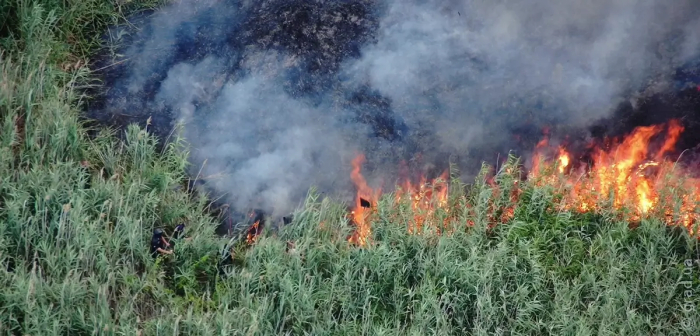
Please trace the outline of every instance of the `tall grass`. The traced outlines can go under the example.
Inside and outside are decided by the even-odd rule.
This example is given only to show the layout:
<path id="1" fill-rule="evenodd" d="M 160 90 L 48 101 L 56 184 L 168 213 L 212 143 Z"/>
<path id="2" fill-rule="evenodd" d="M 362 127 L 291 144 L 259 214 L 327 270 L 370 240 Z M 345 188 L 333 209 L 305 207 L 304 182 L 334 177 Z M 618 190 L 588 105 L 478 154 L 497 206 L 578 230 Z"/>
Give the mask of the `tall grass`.
<path id="1" fill-rule="evenodd" d="M 484 173 L 468 188 L 453 180 L 448 210 L 434 215 L 453 229 L 449 236 L 426 227 L 420 234 L 409 234 L 407 229 L 415 215 L 409 206 L 395 203 L 392 195 L 384 196 L 372 217 L 372 244 L 358 249 L 345 241 L 351 230 L 343 206 L 311 193 L 304 207 L 296 213 L 295 222 L 281 231 L 261 237 L 253 247 L 233 246 L 233 262 L 220 274 L 217 268 L 224 242 L 213 236 L 214 222 L 204 211 L 208 201 L 203 197 L 194 198 L 177 188 L 184 180 L 187 154 L 183 139 L 175 138 L 162 154 L 156 151 L 156 140 L 144 127 L 130 126 L 122 142 L 106 129 L 90 139 L 79 119 L 79 95 L 73 88 L 91 76 L 79 60 L 89 56 L 104 26 L 121 20 L 120 7 L 111 1 L 21 1 L 0 5 L 2 51 L 0 58 L 0 334 L 49 335 L 266 335 L 287 334 L 378 335 L 523 334 L 696 335 L 700 329 L 700 310 L 682 310 L 683 303 L 700 299 L 698 266 L 689 269 L 683 262 L 696 257 L 697 245 L 685 232 L 672 233 L 657 219 L 644 220 L 636 230 L 610 214 L 578 215 L 556 210 L 557 190 L 521 185 L 522 194 L 515 205 L 509 193 L 518 176 L 517 161 L 511 160 L 489 184 Z M 170 228 L 184 220 L 193 239 L 177 245 L 175 257 L 154 261 L 148 253 L 148 242 L 153 227 Z M 695 283 L 689 299 L 680 283 L 689 278 Z M 286 241 L 295 241 L 295 250 L 285 251 Z M 696 323 L 682 329 L 681 321 Z"/>
<path id="2" fill-rule="evenodd" d="M 156 140 L 137 126 L 130 127 L 125 142 L 119 142 L 108 130 L 89 140 L 79 119 L 78 95 L 72 88 L 88 79 L 89 74 L 84 66 L 66 67 L 65 61 L 89 48 L 92 40 L 76 33 L 94 34 L 102 25 L 119 15 L 108 1 L 18 1 L 9 7 L 2 7 L 6 25 L 0 64 L 0 261 L 0 332 L 16 334 L 94 334 L 118 328 L 119 333 L 134 335 L 150 319 L 158 318 L 175 294 L 175 278 L 195 274 L 210 253 L 214 259 L 218 249 L 212 237 L 213 226 L 210 218 L 204 215 L 205 200 L 191 200 L 187 194 L 173 190 L 183 180 L 186 157 L 181 141 L 173 141 L 162 156 L 155 152 Z M 179 246 L 180 252 L 167 269 L 154 263 L 148 252 L 148 241 L 153 227 L 173 227 L 179 220 L 187 220 L 194 239 Z M 188 291 L 205 291 L 212 279 L 188 283 Z"/>
<path id="3" fill-rule="evenodd" d="M 684 331 L 680 321 L 698 321 L 700 311 L 682 312 L 683 294 L 678 284 L 683 278 L 683 260 L 693 257 L 695 245 L 686 234 L 674 235 L 658 220 L 644 221 L 637 229 L 630 229 L 629 224 L 612 220 L 612 216 L 582 216 L 549 211 L 556 192 L 525 185 L 524 197 L 516 205 L 513 219 L 489 230 L 479 225 L 478 219 L 489 217 L 488 209 L 478 210 L 479 195 L 493 195 L 493 188 L 506 189 L 515 178 L 504 169 L 494 186 L 482 182 L 468 195 L 458 195 L 469 208 L 478 209 L 465 217 L 451 219 L 454 234 L 446 235 L 427 229 L 419 234 L 409 234 L 407 228 L 414 214 L 396 207 L 390 194 L 381 201 L 374 220 L 372 244 L 363 249 L 347 245 L 342 211 L 329 202 L 310 198 L 295 224 L 275 237 L 260 240 L 243 258 L 243 267 L 233 268 L 225 282 L 224 298 L 219 297 L 218 308 L 210 313 L 213 319 L 225 321 L 226 311 L 246 317 L 229 321 L 226 328 L 270 334 L 279 334 L 290 330 L 295 334 L 466 334 L 586 334 L 635 335 L 648 334 L 681 335 L 697 332 L 697 325 Z M 284 253 L 284 239 L 296 241 L 298 255 Z M 207 327 L 198 325 L 188 333 Z"/>

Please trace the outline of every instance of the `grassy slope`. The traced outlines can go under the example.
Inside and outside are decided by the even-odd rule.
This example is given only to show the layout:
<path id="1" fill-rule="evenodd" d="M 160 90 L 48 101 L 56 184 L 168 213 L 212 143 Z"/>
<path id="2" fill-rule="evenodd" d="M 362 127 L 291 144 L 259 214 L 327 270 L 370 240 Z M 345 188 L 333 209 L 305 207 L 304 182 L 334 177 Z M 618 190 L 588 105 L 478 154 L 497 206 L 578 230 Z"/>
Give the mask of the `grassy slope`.
<path id="1" fill-rule="evenodd" d="M 479 179 L 468 194 L 453 193 L 450 200 L 456 234 L 444 237 L 428 231 L 418 235 L 408 235 L 404 226 L 414 216 L 406 205 L 395 206 L 385 197 L 374 217 L 374 245 L 360 250 L 345 243 L 347 228 L 342 206 L 310 197 L 293 225 L 275 237 L 262 238 L 254 248 L 238 253 L 227 278 L 217 277 L 215 266 L 220 243 L 213 235 L 213 221 L 204 215 L 205 199 L 190 200 L 185 193 L 173 189 L 184 177 L 186 153 L 178 140 L 163 153 L 155 153 L 155 140 L 139 127 L 130 127 L 125 144 L 106 132 L 94 139 L 88 139 L 78 119 L 78 98 L 72 88 L 85 82 L 89 75 L 84 68 L 71 66 L 95 49 L 93 37 L 120 18 L 113 1 L 96 0 L 64 1 L 37 0 L 0 4 L 4 48 L 0 69 L 0 334 L 60 335 L 117 334 L 301 334 L 463 334 L 557 334 L 698 335 L 700 322 L 690 330 L 680 330 L 680 320 L 700 321 L 700 310 L 682 311 L 683 291 L 679 281 L 695 278 L 695 300 L 700 299 L 697 265 L 691 275 L 684 275 L 684 259 L 694 257 L 695 242 L 683 235 L 673 235 L 656 220 L 645 221 L 635 231 L 606 215 L 582 217 L 550 210 L 556 191 L 527 187 L 510 223 L 488 230 L 489 213 L 507 206 L 510 200 Z M 194 239 L 180 247 L 176 257 L 160 265 L 148 257 L 148 240 L 153 226 L 171 227 L 184 217 Z M 502 191 L 513 185 L 511 175 L 503 173 L 497 179 Z M 295 240 L 298 254 L 284 253 L 284 240 Z"/>

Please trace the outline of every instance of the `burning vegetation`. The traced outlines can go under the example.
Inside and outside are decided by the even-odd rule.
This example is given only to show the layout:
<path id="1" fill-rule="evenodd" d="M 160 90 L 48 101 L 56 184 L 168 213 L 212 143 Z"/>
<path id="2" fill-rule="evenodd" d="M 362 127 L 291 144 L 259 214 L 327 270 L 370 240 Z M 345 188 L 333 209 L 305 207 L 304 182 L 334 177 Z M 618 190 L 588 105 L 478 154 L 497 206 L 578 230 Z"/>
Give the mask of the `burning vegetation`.
<path id="1" fill-rule="evenodd" d="M 700 179 L 696 178 L 688 169 L 669 159 L 668 155 L 673 151 L 680 135 L 684 129 L 677 120 L 671 120 L 668 124 L 638 127 L 621 139 L 607 139 L 604 146 L 590 146 L 590 162 L 579 162 L 578 167 L 571 166 L 571 154 L 563 147 L 558 147 L 555 161 L 551 162 L 547 152 L 553 149 L 547 145 L 539 148 L 535 156 L 535 166 L 529 177 L 538 185 L 549 185 L 559 188 L 563 195 L 561 204 L 564 209 L 582 212 L 600 212 L 607 208 L 614 209 L 621 218 L 634 223 L 651 216 L 658 216 L 670 225 L 680 224 L 689 229 L 692 235 L 695 231 L 693 227 L 698 220 L 697 207 L 699 199 L 697 190 L 700 185 Z M 550 167 L 556 167 L 556 173 L 544 173 Z"/>
<path id="2" fill-rule="evenodd" d="M 263 211 L 258 209 L 254 209 L 256 210 L 251 211 L 248 216 L 250 220 L 253 224 L 247 229 L 246 236 L 246 243 L 253 245 L 257 239 L 262 233 L 265 226 L 265 216 Z"/>
<path id="3" fill-rule="evenodd" d="M 556 198 L 550 211 L 573 211 L 579 213 L 608 213 L 635 226 L 644 218 L 656 216 L 663 219 L 667 225 L 681 225 L 688 229 L 691 235 L 696 233 L 695 226 L 699 219 L 697 206 L 700 201 L 700 178 L 694 177 L 689 170 L 669 158 L 684 128 L 677 120 L 672 120 L 666 124 L 638 127 L 621 139 L 609 138 L 601 143 L 590 142 L 585 153 L 574 159 L 572 152 L 564 145 L 552 145 L 548 135 L 537 144 L 533 157 L 533 164 L 524 182 L 514 177 L 504 189 L 503 183 L 496 183 L 497 176 L 484 174 L 484 182 L 490 186 L 490 204 L 486 205 L 488 226 L 509 222 L 513 215 L 526 183 L 555 190 Z M 406 179 L 398 184 L 392 200 L 398 205 L 405 201 L 414 216 L 407 225 L 408 232 L 416 235 L 427 229 L 450 233 L 450 221 L 476 205 L 466 199 L 468 195 L 459 195 L 450 203 L 448 191 L 447 171 L 439 177 L 429 181 L 423 176 L 417 184 Z M 358 245 L 366 245 L 371 234 L 371 218 L 381 193 L 369 187 L 361 173 L 361 166 L 365 159 L 363 155 L 358 155 L 353 162 L 351 177 L 357 189 L 355 205 L 351 215 L 355 230 L 349 241 Z M 503 167 L 506 175 L 517 176 L 519 166 L 508 164 Z M 468 220 L 469 224 L 473 225 L 473 220 Z"/>
<path id="4" fill-rule="evenodd" d="M 186 167 L 192 166 L 185 143 L 177 134 L 159 139 L 153 128 L 169 128 L 170 113 L 156 113 L 146 129 L 129 124 L 121 141 L 110 131 L 91 132 L 79 115 L 84 96 L 80 90 L 94 81 L 83 61 L 72 67 L 62 63 L 88 59 L 96 37 L 108 28 L 103 26 L 153 1 L 35 1 L 9 1 L 0 11 L 4 51 L 0 54 L 0 177 L 0 335 L 76 334 L 183 335 L 368 334 L 518 334 L 522 335 L 585 334 L 672 335 L 697 334 L 700 309 L 687 293 L 697 290 L 697 246 L 660 225 L 645 225 L 632 231 L 622 220 L 589 220 L 594 211 L 635 219 L 659 214 L 671 223 L 695 223 L 695 180 L 674 163 L 672 124 L 639 133 L 646 150 L 622 150 L 628 137 L 593 147 L 587 157 L 571 146 L 542 144 L 537 168 L 526 181 L 513 157 L 494 174 L 485 170 L 470 189 L 448 175 L 400 179 L 393 196 L 371 189 L 361 173 L 362 155 L 354 162 L 353 179 L 359 187 L 352 220 L 360 224 L 351 241 L 371 248 L 356 248 L 347 242 L 347 207 L 310 192 L 302 209 L 282 221 L 292 226 L 264 240 L 258 235 L 277 224 L 258 211 L 243 214 L 225 207 L 231 233 L 234 218 L 249 216 L 240 222 L 258 224 L 227 242 L 215 234 L 207 196 L 189 193 Z M 230 41 L 233 33 L 266 44 L 261 50 L 301 49 L 300 56 L 322 54 L 324 58 L 304 57 L 292 74 L 314 65 L 312 76 L 298 76 L 298 87 L 321 87 L 338 96 L 337 85 L 322 79 L 340 77 L 325 69 L 345 47 L 326 49 L 327 44 L 314 43 L 313 35 L 360 50 L 358 39 L 342 37 L 345 25 L 375 24 L 353 10 L 331 16 L 308 13 L 315 3 L 326 14 L 335 8 L 326 2 L 309 2 L 303 6 L 271 6 L 284 1 L 250 2 L 253 14 L 258 8 L 272 20 L 242 30 L 234 29 L 236 20 L 217 10 L 199 11 L 200 5 L 225 3 L 228 8 L 234 1 L 182 1 L 182 10 L 162 14 L 169 24 L 133 28 L 143 32 L 156 31 L 155 39 L 132 37 L 144 49 L 146 58 L 126 58 L 104 68 L 118 72 L 131 69 L 148 83 L 134 86 L 127 75 L 104 87 L 111 95 L 104 117 L 125 120 L 149 116 L 161 102 L 157 87 L 174 65 L 216 55 L 232 66 L 231 77 L 238 77 L 242 56 L 231 55 L 208 38 Z M 459 95 L 466 93 L 435 76 L 448 70 L 450 78 L 461 78 L 464 58 L 449 50 L 460 43 L 430 44 L 446 34 L 456 36 L 452 23 L 437 16 L 447 7 L 407 3 L 416 9 L 397 11 L 394 27 L 438 27 L 439 34 L 423 34 L 398 45 L 387 39 L 390 52 L 410 62 L 387 61 L 400 70 L 422 62 L 414 88 L 399 92 L 402 98 L 424 92 L 431 96 L 443 94 L 418 83 L 430 81 Z M 228 147 L 225 142 L 257 145 L 251 152 L 267 147 L 252 134 L 262 128 L 261 137 L 271 135 L 270 119 L 290 130 L 292 117 L 301 125 L 308 121 L 293 114 L 266 119 L 242 107 L 251 125 L 199 113 L 196 118 L 220 125 L 221 133 L 211 132 L 215 151 Z M 189 239 L 175 245 L 174 255 L 153 260 L 147 249 L 153 226 L 171 228 L 186 217 Z M 358 116 L 377 116 L 376 111 L 398 111 L 402 107 L 363 101 Z M 694 112 L 684 119 L 685 134 L 693 134 L 700 98 L 677 113 Z M 179 75 L 173 82 L 193 84 L 171 94 L 178 103 L 198 81 Z M 123 35 L 110 29 L 106 49 L 131 43 L 110 40 Z M 307 138 L 340 153 L 323 134 Z M 698 137 L 686 143 L 681 138 L 675 148 L 688 148 L 700 143 Z M 293 107 L 257 94 L 260 99 L 293 111 Z M 386 123 L 370 120 L 387 139 L 396 138 L 382 130 Z M 652 125 L 658 122 L 616 121 L 619 125 Z M 521 64 L 491 67 L 498 75 Z M 414 12 L 420 21 L 406 24 L 401 17 Z M 229 50 L 248 50 L 249 43 L 235 42 Z M 293 164 L 280 160 L 279 171 L 293 171 Z M 173 49 L 199 58 L 170 57 Z M 204 105 L 208 93 L 186 104 Z M 463 11 L 452 19 L 471 24 Z M 298 174 L 288 174 L 302 185 L 309 186 Z M 670 118 L 667 110 L 652 108 L 665 119 Z M 433 52 L 410 57 L 412 49 Z M 411 154 L 432 149 L 428 146 L 411 149 Z M 511 87 L 530 96 L 519 84 Z M 605 187 L 609 197 L 596 196 Z M 284 145 L 294 140 L 280 135 Z M 256 243 L 249 249 L 244 238 Z"/>

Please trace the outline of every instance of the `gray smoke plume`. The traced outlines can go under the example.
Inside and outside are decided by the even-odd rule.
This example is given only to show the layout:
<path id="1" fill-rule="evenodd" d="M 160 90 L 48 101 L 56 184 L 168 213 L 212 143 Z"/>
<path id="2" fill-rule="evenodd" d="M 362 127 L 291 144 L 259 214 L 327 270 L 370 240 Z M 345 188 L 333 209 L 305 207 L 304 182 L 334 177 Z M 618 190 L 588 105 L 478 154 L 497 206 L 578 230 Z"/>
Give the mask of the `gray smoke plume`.
<path id="1" fill-rule="evenodd" d="M 439 145 L 446 151 L 456 153 L 507 141 L 508 130 L 524 122 L 533 113 L 539 124 L 564 124 L 583 125 L 606 115 L 633 90 L 639 89 L 650 79 L 669 74 L 689 57 L 697 56 L 697 17 L 700 4 L 696 1 L 652 1 L 648 0 L 542 1 L 390 1 L 381 20 L 377 43 L 365 46 L 362 59 L 352 62 L 348 68 L 356 80 L 368 82 L 393 101 L 393 109 L 413 126 L 429 127 L 439 138 Z M 690 34 L 684 42 L 684 30 Z"/>
<path id="2" fill-rule="evenodd" d="M 330 190 L 338 178 L 348 174 L 348 160 L 347 135 L 352 132 L 359 133 L 359 129 L 343 130 L 334 118 L 339 115 L 332 112 L 333 106 L 316 106 L 301 99 L 295 99 L 284 92 L 278 83 L 284 80 L 284 63 L 293 61 L 288 58 L 273 54 L 252 54 L 246 68 L 251 71 L 249 75 L 238 80 L 225 81 L 216 78 L 219 73 L 215 59 L 207 58 L 195 65 L 179 64 L 170 70 L 157 99 L 174 102 L 171 108 L 176 109 L 186 126 L 186 138 L 195 146 L 192 158 L 194 162 L 202 163 L 204 179 L 211 175 L 211 186 L 220 191 L 230 193 L 239 208 L 254 205 L 261 208 L 287 211 L 297 205 L 300 195 L 312 185 L 317 185 L 326 190 Z M 208 108 L 198 109 L 192 102 L 197 99 L 212 99 Z M 204 97 L 211 91 L 217 92 L 216 96 Z"/>
<path id="3" fill-rule="evenodd" d="M 505 0 L 249 1 L 180 0 L 146 20 L 148 27 L 124 54 L 129 60 L 116 84 L 108 105 L 101 113 L 114 113 L 125 110 L 154 113 L 185 124 L 185 135 L 193 147 L 192 161 L 195 173 L 201 169 L 212 188 L 239 208 L 258 207 L 281 215 L 295 207 L 312 185 L 326 191 L 352 191 L 349 176 L 351 159 L 358 153 L 365 153 L 370 163 L 366 175 L 374 182 L 393 183 L 398 162 L 421 152 L 426 162 L 442 164 L 449 154 L 460 154 L 462 163 L 477 162 L 514 148 L 513 136 L 526 126 L 537 131 L 545 125 L 583 126 L 611 113 L 617 104 L 653 83 L 668 80 L 676 68 L 698 56 L 700 3 L 694 0 L 539 0 L 527 1 Z"/>

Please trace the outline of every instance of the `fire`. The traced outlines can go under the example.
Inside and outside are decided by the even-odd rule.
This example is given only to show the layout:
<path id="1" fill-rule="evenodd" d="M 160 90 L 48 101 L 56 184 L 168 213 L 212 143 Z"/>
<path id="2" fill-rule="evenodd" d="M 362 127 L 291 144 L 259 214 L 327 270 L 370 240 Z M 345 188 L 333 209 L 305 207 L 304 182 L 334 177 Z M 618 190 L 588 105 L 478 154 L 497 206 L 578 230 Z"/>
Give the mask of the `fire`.
<path id="1" fill-rule="evenodd" d="M 700 218 L 694 211 L 696 202 L 700 201 L 700 196 L 693 191 L 700 185 L 700 180 L 687 176 L 687 173 L 666 159 L 666 155 L 674 149 L 680 135 L 684 129 L 675 119 L 664 125 L 638 127 L 620 141 L 613 142 L 609 149 L 595 148 L 590 168 L 584 170 L 582 174 L 574 174 L 557 178 L 540 178 L 537 173 L 530 175 L 539 185 L 546 184 L 557 186 L 564 186 L 568 193 L 563 202 L 563 208 L 580 212 L 597 212 L 609 205 L 623 215 L 625 220 L 636 221 L 653 214 L 663 214 L 668 225 L 681 224 L 689 229 Z M 563 174 L 571 161 L 569 153 L 560 146 L 555 160 L 559 173 Z M 671 194 L 675 189 L 688 193 L 682 197 L 679 209 L 674 210 Z M 652 151 L 652 141 L 665 131 L 665 138 L 659 150 Z M 535 157 L 540 158 L 546 150 L 546 146 L 538 146 Z"/>
<path id="2" fill-rule="evenodd" d="M 669 122 L 668 132 L 668 136 L 659 152 L 657 153 L 656 160 L 662 160 L 664 155 L 670 151 L 674 149 L 675 145 L 684 129 L 679 123 L 678 121 L 674 119 Z"/>
<path id="3" fill-rule="evenodd" d="M 259 231 L 260 225 L 260 221 L 256 221 L 247 231 L 246 242 L 251 245 L 255 242 L 260 233 Z"/>
<path id="4" fill-rule="evenodd" d="M 694 234 L 692 227 L 700 221 L 700 214 L 696 213 L 696 204 L 700 204 L 700 178 L 695 178 L 666 158 L 674 150 L 677 142 L 684 129 L 677 120 L 673 120 L 664 125 L 639 127 L 623 138 L 610 140 L 605 147 L 590 145 L 591 159 L 587 164 L 573 160 L 571 152 L 564 146 L 550 146 L 547 131 L 544 138 L 536 146 L 527 182 L 536 186 L 550 186 L 562 192 L 561 209 L 582 213 L 600 212 L 611 209 L 621 219 L 634 223 L 644 218 L 655 215 L 665 219 L 668 225 L 681 224 Z M 460 208 L 448 205 L 448 192 L 447 171 L 439 177 L 429 182 L 424 176 L 417 184 L 406 178 L 397 186 L 394 198 L 395 204 L 407 204 L 411 212 L 407 230 L 410 234 L 420 234 L 425 229 L 432 229 L 439 234 L 453 232 L 449 227 L 450 221 L 462 214 L 475 214 L 474 209 L 476 205 L 463 201 Z M 358 155 L 352 162 L 351 178 L 357 190 L 354 208 L 351 215 L 356 228 L 349 241 L 360 246 L 367 244 L 371 231 L 371 215 L 375 210 L 381 192 L 371 189 L 360 172 L 365 159 L 364 155 Z M 520 179 L 514 178 L 512 188 L 509 183 L 496 183 L 493 176 L 484 180 L 492 195 L 486 206 L 486 219 L 489 228 L 500 223 L 507 223 L 514 217 L 518 200 L 522 192 Z M 512 175 L 517 168 L 506 168 L 506 173 Z M 471 226 L 476 219 L 466 219 Z M 663 135 L 663 141 L 656 141 Z"/>
<path id="5" fill-rule="evenodd" d="M 563 174 L 568 166 L 570 162 L 570 158 L 568 152 L 562 147 L 559 148 L 558 165 L 558 171 Z"/>
<path id="6" fill-rule="evenodd" d="M 425 177 L 421 177 L 419 184 L 413 184 L 407 177 L 397 188 L 395 196 L 395 204 L 407 201 L 414 216 L 409 224 L 408 231 L 419 235 L 422 229 L 427 226 L 435 227 L 439 230 L 446 226 L 437 224 L 436 213 L 437 208 L 446 209 L 448 192 L 447 177 L 446 171 L 441 176 L 429 183 Z M 370 216 L 374 209 L 381 192 L 370 188 L 361 173 L 361 167 L 365 160 L 364 154 L 356 156 L 352 163 L 351 179 L 357 190 L 354 207 L 350 214 L 356 229 L 347 241 L 362 246 L 366 245 L 371 232 Z M 445 224 L 444 220 L 439 224 Z"/>
<path id="7" fill-rule="evenodd" d="M 642 214 L 646 213 L 653 208 L 654 204 L 656 203 L 652 195 L 652 191 L 648 181 L 643 179 L 637 186 L 636 190 L 638 207 L 637 206 L 637 210 Z"/>
<path id="8" fill-rule="evenodd" d="M 365 245 L 370 233 L 370 226 L 367 218 L 368 212 L 366 209 L 375 207 L 378 199 L 379 191 L 375 191 L 369 187 L 365 179 L 361 173 L 361 167 L 365 160 L 365 156 L 361 154 L 355 157 L 352 162 L 352 166 L 351 179 L 357 189 L 357 193 L 355 199 L 355 205 L 353 211 L 351 212 L 353 221 L 356 225 L 355 232 L 348 240 L 352 243 L 359 245 Z M 362 204 L 368 202 L 370 204 Z"/>
<path id="9" fill-rule="evenodd" d="M 408 199 L 412 212 L 414 213 L 414 217 L 408 228 L 410 233 L 418 233 L 424 228 L 426 224 L 430 225 L 434 216 L 436 209 L 441 208 L 446 208 L 447 202 L 448 187 L 447 182 L 447 172 L 445 172 L 439 177 L 431 182 L 427 182 L 426 178 L 422 176 L 418 185 L 413 185 L 408 179 L 403 182 L 396 194 L 395 200 L 398 205 L 403 199 Z M 437 227 L 438 231 L 441 228 Z"/>

